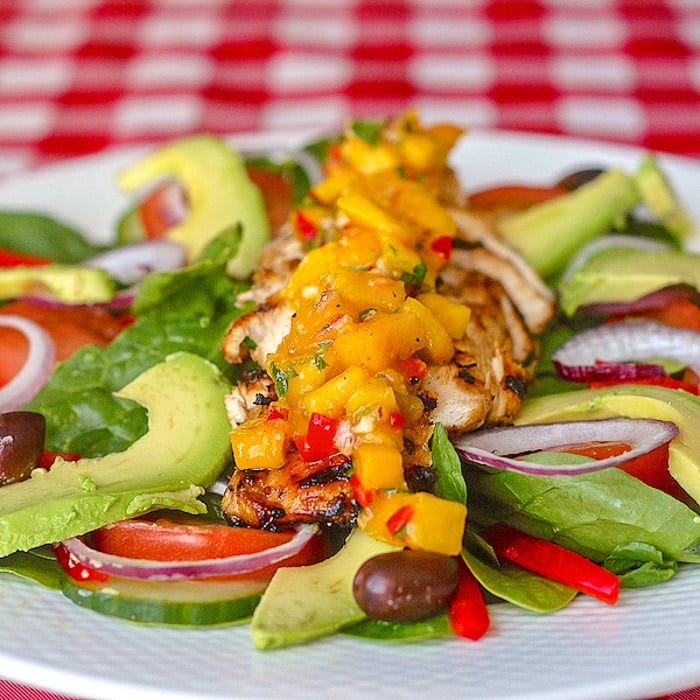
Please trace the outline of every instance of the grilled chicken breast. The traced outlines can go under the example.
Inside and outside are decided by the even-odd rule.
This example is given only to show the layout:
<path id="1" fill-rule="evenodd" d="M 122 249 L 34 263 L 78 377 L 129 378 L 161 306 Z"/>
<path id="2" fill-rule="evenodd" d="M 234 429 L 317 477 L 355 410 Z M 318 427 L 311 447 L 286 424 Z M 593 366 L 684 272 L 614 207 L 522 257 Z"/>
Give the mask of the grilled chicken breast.
<path id="1" fill-rule="evenodd" d="M 435 283 L 436 292 L 471 309 L 471 316 L 463 337 L 455 339 L 453 359 L 444 363 L 428 363 L 423 376 L 416 377 L 414 390 L 423 408 L 420 416 L 407 422 L 403 435 L 403 463 L 406 482 L 413 491 L 430 490 L 434 481 L 429 443 L 434 423 L 441 423 L 453 434 L 510 422 L 520 407 L 528 381 L 532 378 L 538 350 L 533 336 L 544 329 L 556 310 L 553 295 L 527 263 L 489 230 L 488 220 L 464 210 L 452 175 L 438 199 L 446 203 L 457 228 L 449 261 L 441 268 Z M 298 522 L 318 522 L 353 525 L 360 507 L 350 481 L 353 463 L 341 451 L 324 460 L 306 462 L 292 444 L 284 464 L 275 468 L 236 469 L 222 498 L 223 512 L 232 523 L 272 529 Z M 279 294 L 304 256 L 303 246 L 286 225 L 265 250 L 251 290 L 242 300 L 256 305 L 232 323 L 222 346 L 228 362 L 239 363 L 250 358 L 262 368 L 291 330 L 295 309 Z M 225 403 L 233 427 L 255 418 L 264 419 L 268 406 L 277 400 L 274 381 L 262 370 L 245 374 Z M 336 443 L 343 441 L 342 422 Z"/>

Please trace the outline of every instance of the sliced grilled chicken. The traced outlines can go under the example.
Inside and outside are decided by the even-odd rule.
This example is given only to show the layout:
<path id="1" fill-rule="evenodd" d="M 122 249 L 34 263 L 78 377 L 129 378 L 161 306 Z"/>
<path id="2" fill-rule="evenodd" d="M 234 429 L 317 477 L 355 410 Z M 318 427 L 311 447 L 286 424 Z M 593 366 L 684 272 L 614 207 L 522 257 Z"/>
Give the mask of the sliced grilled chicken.
<path id="1" fill-rule="evenodd" d="M 455 342 L 455 355 L 449 364 L 437 366 L 430 366 L 419 393 L 428 407 L 431 422 L 441 422 L 449 432 L 462 432 L 476 429 L 486 424 L 501 424 L 509 422 L 520 408 L 527 381 L 532 378 L 535 347 L 522 319 L 499 282 L 479 273 L 462 270 L 457 288 L 441 281 L 438 288 L 442 293 L 467 305 L 472 309 L 472 315 L 464 337 Z"/>
<path id="2" fill-rule="evenodd" d="M 541 333 L 554 316 L 556 304 L 553 292 L 523 258 L 491 232 L 487 220 L 464 210 L 451 209 L 451 213 L 458 227 L 458 234 L 453 244 L 451 262 L 462 270 L 471 270 L 478 271 L 500 282 L 520 312 L 530 332 Z M 449 271 L 443 271 L 444 278 Z"/>

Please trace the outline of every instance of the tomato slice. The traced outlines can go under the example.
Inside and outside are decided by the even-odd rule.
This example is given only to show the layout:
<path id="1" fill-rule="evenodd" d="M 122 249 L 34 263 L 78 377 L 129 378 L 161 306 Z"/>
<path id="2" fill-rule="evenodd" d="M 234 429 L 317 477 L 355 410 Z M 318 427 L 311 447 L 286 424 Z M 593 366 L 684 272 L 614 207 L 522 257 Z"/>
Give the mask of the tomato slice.
<path id="1" fill-rule="evenodd" d="M 668 303 L 664 308 L 634 313 L 634 318 L 643 318 L 649 320 L 653 320 L 670 326 L 692 330 L 696 332 L 700 332 L 700 306 L 688 299 L 678 299 Z M 610 321 L 620 320 L 620 317 L 612 317 Z"/>
<path id="2" fill-rule="evenodd" d="M 544 187 L 521 185 L 501 185 L 475 192 L 469 195 L 468 200 L 469 205 L 478 208 L 494 208 L 523 209 L 544 202 L 561 195 L 568 194 L 570 191 L 563 187 Z"/>
<path id="3" fill-rule="evenodd" d="M 114 314 L 105 309 L 88 306 L 65 306 L 59 307 L 45 306 L 18 299 L 0 307 L 0 313 L 16 314 L 35 321 L 47 331 L 55 343 L 57 361 L 65 360 L 81 347 L 90 343 L 105 346 L 134 320 L 129 313 Z M 27 341 L 23 334 L 12 328 L 0 327 L 0 354 L 2 358 L 0 365 L 0 385 L 6 384 L 17 373 L 24 363 L 27 351 Z"/>
<path id="4" fill-rule="evenodd" d="M 202 517 L 176 513 L 154 515 L 119 521 L 96 530 L 90 536 L 90 545 L 104 553 L 131 558 L 162 561 L 195 561 L 256 553 L 286 543 L 292 539 L 293 532 L 275 532 L 251 528 L 231 526 L 208 520 Z M 228 578 L 269 578 L 280 566 L 299 566 L 317 562 L 327 556 L 325 541 L 322 537 L 316 535 L 302 551 L 276 564 L 242 575 Z"/>
<path id="5" fill-rule="evenodd" d="M 247 170 L 249 178 L 259 189 L 263 198 L 271 230 L 276 231 L 286 222 L 290 214 L 292 206 L 292 187 L 288 179 L 281 174 L 273 172 L 265 168 L 248 166 Z"/>
<path id="6" fill-rule="evenodd" d="M 669 443 L 666 443 L 644 454 L 621 464 L 617 467 L 652 487 L 665 492 L 674 497 L 684 501 L 688 498 L 685 492 L 670 474 L 668 469 Z M 585 456 L 594 459 L 602 459 L 624 453 L 630 449 L 629 444 L 618 442 L 610 442 L 608 443 L 592 443 L 577 445 L 572 445 L 560 448 L 560 451 Z"/>

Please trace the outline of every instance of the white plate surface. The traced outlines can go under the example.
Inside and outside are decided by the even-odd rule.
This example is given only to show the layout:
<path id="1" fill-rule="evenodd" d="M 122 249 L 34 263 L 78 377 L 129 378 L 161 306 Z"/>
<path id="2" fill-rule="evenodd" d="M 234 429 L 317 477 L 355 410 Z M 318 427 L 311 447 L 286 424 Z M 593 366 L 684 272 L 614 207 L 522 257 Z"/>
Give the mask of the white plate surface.
<path id="1" fill-rule="evenodd" d="M 492 609 L 493 625 L 487 636 L 477 643 L 454 639 L 403 645 L 357 640 L 338 635 L 303 647 L 263 653 L 253 651 L 246 625 L 200 631 L 139 626 L 74 607 L 59 594 L 9 576 L 0 579 L 0 676 L 85 698 L 112 700 L 199 700 L 236 700 L 285 697 L 302 698 L 365 698 L 394 700 L 429 697 L 492 700 L 637 700 L 700 684 L 700 568 L 687 567 L 667 584 L 638 591 L 625 591 L 614 608 L 580 596 L 570 607 L 552 616 L 539 616 L 504 605 Z M 454 163 L 465 186 L 472 187 L 515 181 L 536 183 L 550 181 L 575 168 L 604 164 L 635 168 L 641 153 L 631 148 L 519 134 L 473 132 L 455 148 Z M 137 151 L 130 150 L 64 163 L 0 183 L 0 208 L 39 210 L 60 216 L 97 239 L 108 240 L 125 201 L 114 187 L 115 171 L 133 161 Z M 696 221 L 700 222 L 700 163 L 673 157 L 663 157 L 663 165 Z M 243 137 L 236 141 L 244 148 L 299 142 L 299 133 Z"/>

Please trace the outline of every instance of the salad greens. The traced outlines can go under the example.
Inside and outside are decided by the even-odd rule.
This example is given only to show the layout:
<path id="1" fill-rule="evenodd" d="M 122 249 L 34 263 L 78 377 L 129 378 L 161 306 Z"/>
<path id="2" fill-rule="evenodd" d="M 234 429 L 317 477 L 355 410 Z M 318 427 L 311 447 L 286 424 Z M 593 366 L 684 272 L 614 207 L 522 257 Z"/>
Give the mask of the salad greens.
<path id="1" fill-rule="evenodd" d="M 133 307 L 136 320 L 107 347 L 85 346 L 57 367 L 49 382 L 26 408 L 44 414 L 47 420 L 47 445 L 50 449 L 93 457 L 124 450 L 146 431 L 146 414 L 142 407 L 115 397 L 113 393 L 168 355 L 179 350 L 195 353 L 213 362 L 230 378 L 233 369 L 223 360 L 220 350 L 222 340 L 229 324 L 242 310 L 236 306 L 237 295 L 249 284 L 233 280 L 226 272 L 226 264 L 238 241 L 239 231 L 235 228 L 224 231 L 208 246 L 194 263 L 178 271 L 154 273 L 145 278 L 139 288 Z"/>
<path id="2" fill-rule="evenodd" d="M 435 495 L 468 505 L 468 527 L 464 543 L 463 560 L 493 601 L 506 601 L 528 610 L 549 613 L 564 607 L 576 596 L 576 590 L 498 560 L 491 546 L 478 535 L 480 529 L 498 521 L 557 543 L 599 563 L 620 576 L 622 586 L 633 588 L 656 584 L 672 577 L 681 563 L 700 563 L 700 516 L 686 504 L 614 468 L 575 476 L 534 476 L 462 463 L 442 424 L 435 425 L 430 449 L 436 473 Z M 242 236 L 241 226 L 231 226 L 210 241 L 193 262 L 178 271 L 152 273 L 140 282 L 131 311 L 136 320 L 106 347 L 86 346 L 58 366 L 47 384 L 25 408 L 42 413 L 47 421 L 47 449 L 95 457 L 123 451 L 147 432 L 147 415 L 142 406 L 115 396 L 115 392 L 175 351 L 191 352 L 215 363 L 228 380 L 234 381 L 241 368 L 228 365 L 221 354 L 222 341 L 232 320 L 247 310 L 236 305 L 239 294 L 249 288 L 249 282 L 232 279 L 226 267 L 238 251 Z M 571 221 L 571 210 L 595 202 L 607 204 L 592 223 L 577 216 L 573 233 L 583 240 L 618 225 L 641 198 L 632 177 L 613 170 L 585 190 L 510 218 L 501 232 L 516 241 L 530 227 L 556 228 L 563 215 Z M 90 245 L 80 233 L 46 217 L 23 213 L 0 213 L 0 247 L 70 263 L 79 262 L 104 249 Z M 422 640 L 451 635 L 447 614 L 407 625 L 365 619 L 342 630 L 347 634 L 371 639 Z M 579 387 L 558 377 L 549 357 L 552 351 L 573 335 L 585 320 L 560 316 L 541 337 L 542 357 L 530 397 Z M 51 553 L 42 549 L 13 555 L 0 560 L 0 570 L 23 575 L 49 587 L 60 587 L 60 571 Z M 309 180 L 297 162 L 276 162 L 260 156 L 249 163 L 285 175 L 292 184 L 293 204 L 302 202 L 309 188 Z M 661 202 L 656 208 L 675 225 L 671 236 L 679 241 L 687 226 L 674 200 Z M 542 275 L 557 275 L 574 245 L 569 241 L 539 268 Z M 352 131 L 370 144 L 376 142 L 378 125 L 368 122 L 353 122 Z M 645 183 L 662 177 L 652 160 L 644 163 Z M 422 280 L 426 270 L 417 267 L 406 283 Z M 308 147 L 307 153 L 321 152 L 327 144 L 321 142 Z M 279 395 L 287 375 L 274 376 Z M 653 224 L 653 235 L 658 235 L 659 223 Z"/>

